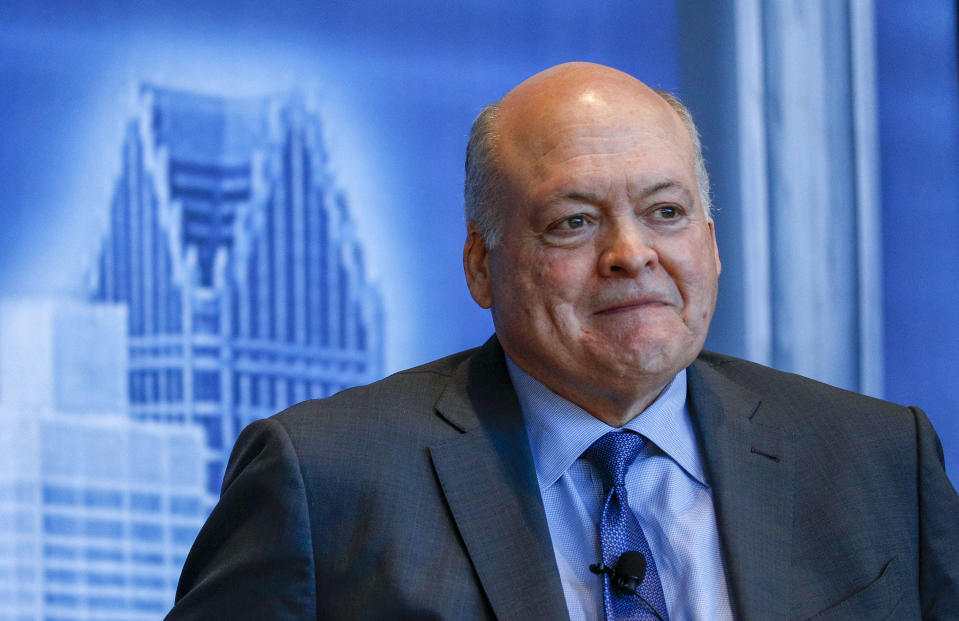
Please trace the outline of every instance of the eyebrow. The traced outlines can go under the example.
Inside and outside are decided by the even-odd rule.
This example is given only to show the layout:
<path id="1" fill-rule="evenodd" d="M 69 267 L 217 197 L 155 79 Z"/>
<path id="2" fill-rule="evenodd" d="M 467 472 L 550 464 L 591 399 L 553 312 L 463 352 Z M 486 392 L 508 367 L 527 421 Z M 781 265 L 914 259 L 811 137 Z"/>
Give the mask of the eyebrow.
<path id="1" fill-rule="evenodd" d="M 602 197 L 598 194 L 581 191 L 572 191 L 568 192 L 564 192 L 557 194 L 556 198 L 560 200 L 569 200 L 588 203 L 598 203 L 602 201 Z"/>
<path id="2" fill-rule="evenodd" d="M 645 188 L 640 193 L 640 198 L 646 198 L 664 190 L 680 188 L 680 184 L 674 180 L 670 179 L 666 179 Z"/>
<path id="3" fill-rule="evenodd" d="M 644 188 L 639 192 L 638 198 L 645 199 L 665 190 L 676 189 L 685 190 L 680 183 L 673 179 L 665 179 Z M 597 203 L 603 200 L 601 195 L 585 191 L 574 190 L 557 194 L 555 198 L 559 200 L 570 200 L 591 203 Z"/>

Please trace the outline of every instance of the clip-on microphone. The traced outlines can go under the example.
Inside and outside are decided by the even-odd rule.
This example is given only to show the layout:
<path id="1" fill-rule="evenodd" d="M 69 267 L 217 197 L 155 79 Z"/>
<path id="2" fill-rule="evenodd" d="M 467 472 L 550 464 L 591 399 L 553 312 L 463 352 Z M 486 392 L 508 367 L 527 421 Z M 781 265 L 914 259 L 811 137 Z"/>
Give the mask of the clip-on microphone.
<path id="1" fill-rule="evenodd" d="M 626 595 L 635 595 L 650 609 L 659 621 L 665 621 L 658 611 L 637 591 L 645 577 L 647 566 L 646 558 L 641 552 L 634 550 L 629 550 L 622 553 L 613 567 L 606 566 L 603 562 L 596 564 L 591 564 L 589 568 L 593 573 L 609 575 L 611 581 L 618 591 Z"/>

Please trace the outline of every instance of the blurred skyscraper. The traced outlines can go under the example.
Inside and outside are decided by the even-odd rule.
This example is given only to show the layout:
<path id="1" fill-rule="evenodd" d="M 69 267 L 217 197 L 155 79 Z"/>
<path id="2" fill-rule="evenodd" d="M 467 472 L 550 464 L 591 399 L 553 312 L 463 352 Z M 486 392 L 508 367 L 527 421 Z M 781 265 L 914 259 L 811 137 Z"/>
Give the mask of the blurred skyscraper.
<path id="1" fill-rule="evenodd" d="M 246 424 L 308 397 L 319 397 L 380 377 L 382 365 L 382 318 L 378 293 L 365 282 L 363 259 L 343 195 L 336 187 L 327 167 L 319 119 L 308 112 L 299 97 L 234 100 L 143 86 L 140 115 L 128 125 L 122 168 L 110 212 L 110 229 L 101 251 L 94 301 L 125 304 L 128 308 L 130 417 L 134 420 L 201 427 L 212 456 L 207 475 L 208 492 L 217 493 L 231 442 Z"/>
<path id="2" fill-rule="evenodd" d="M 0 619 L 158 619 L 169 606 L 180 566 L 205 516 L 210 499 L 204 481 L 206 454 L 201 431 L 195 428 L 134 422 L 127 416 L 125 376 L 127 372 L 126 309 L 122 306 L 50 300 L 6 300 L 0 306 L 0 414 L 4 430 L 0 437 Z"/>
<path id="3" fill-rule="evenodd" d="M 297 96 L 234 100 L 144 86 L 140 90 L 139 112 L 127 126 L 121 169 L 110 209 L 110 221 L 91 285 L 91 300 L 8 300 L 0 305 L 0 417 L 7 428 L 0 441 L 0 619 L 157 619 L 171 605 L 178 572 L 196 533 L 216 499 L 229 449 L 243 426 L 295 402 L 374 380 L 382 374 L 382 311 L 377 291 L 365 281 L 363 259 L 344 197 L 329 172 L 318 119 Z"/>

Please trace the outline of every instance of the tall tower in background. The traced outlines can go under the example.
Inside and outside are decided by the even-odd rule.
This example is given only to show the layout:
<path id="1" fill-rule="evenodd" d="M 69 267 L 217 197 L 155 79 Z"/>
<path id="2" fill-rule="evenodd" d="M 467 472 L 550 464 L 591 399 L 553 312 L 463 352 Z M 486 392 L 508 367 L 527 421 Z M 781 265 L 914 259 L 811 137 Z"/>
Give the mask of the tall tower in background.
<path id="1" fill-rule="evenodd" d="M 89 299 L 1 300 L 0 308 L 0 419 L 8 433 L 0 434 L 0 619 L 157 619 L 170 608 L 182 563 L 218 492 L 227 455 L 241 427 L 291 404 L 378 378 L 382 371 L 382 311 L 377 292 L 365 281 L 363 259 L 344 198 L 329 173 L 318 120 L 296 97 L 230 100 L 146 86 L 140 92 L 140 111 L 126 129 L 122 162 Z"/>
<path id="2" fill-rule="evenodd" d="M 382 310 L 377 291 L 366 282 L 362 255 L 343 193 L 337 189 L 328 169 L 319 120 L 297 96 L 233 100 L 147 86 L 140 88 L 140 113 L 127 127 L 121 170 L 110 210 L 109 230 L 103 242 L 91 299 L 128 307 L 129 367 L 129 414 L 133 421 L 199 426 L 212 456 L 207 463 L 206 486 L 211 498 L 217 493 L 231 444 L 243 426 L 298 401 L 321 396 L 378 378 L 382 371 Z"/>

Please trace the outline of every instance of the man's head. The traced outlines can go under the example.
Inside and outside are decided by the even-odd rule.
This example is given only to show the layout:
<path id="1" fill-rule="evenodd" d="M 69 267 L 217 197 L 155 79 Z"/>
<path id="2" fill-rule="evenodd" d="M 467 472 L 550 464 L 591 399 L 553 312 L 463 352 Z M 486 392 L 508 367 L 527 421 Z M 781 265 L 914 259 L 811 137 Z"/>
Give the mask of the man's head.
<path id="1" fill-rule="evenodd" d="M 625 422 L 650 403 L 674 374 L 692 362 L 702 347 L 714 307 L 720 265 L 707 204 L 708 187 L 692 122 L 682 108 L 623 72 L 587 63 L 572 63 L 551 68 L 523 82 L 479 118 L 470 145 L 467 179 L 468 238 L 463 252 L 469 290 L 480 305 L 491 309 L 497 334 L 505 350 L 519 366 L 557 392 L 608 422 Z"/>

